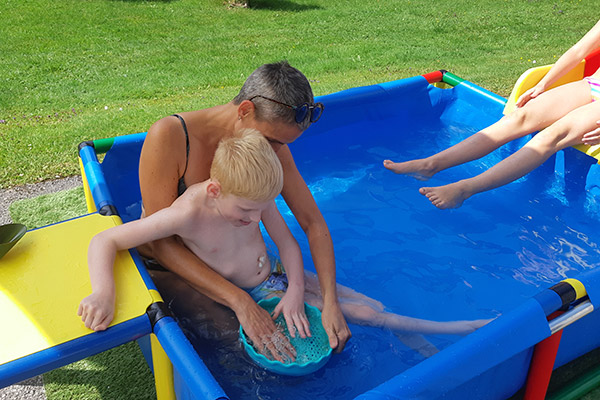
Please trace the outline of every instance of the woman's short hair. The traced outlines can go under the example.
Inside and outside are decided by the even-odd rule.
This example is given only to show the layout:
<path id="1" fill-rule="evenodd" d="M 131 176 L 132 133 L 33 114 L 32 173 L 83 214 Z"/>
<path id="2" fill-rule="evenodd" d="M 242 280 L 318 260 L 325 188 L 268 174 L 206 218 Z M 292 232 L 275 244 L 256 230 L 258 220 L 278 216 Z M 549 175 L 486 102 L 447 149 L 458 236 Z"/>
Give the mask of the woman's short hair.
<path id="1" fill-rule="evenodd" d="M 259 95 L 287 104 L 297 106 L 307 103 L 313 105 L 314 97 L 310 84 L 305 75 L 286 61 L 281 61 L 276 63 L 265 64 L 256 69 L 246 80 L 239 93 L 233 100 L 234 104 L 239 105 L 242 101 L 247 100 Z M 270 122 L 279 121 L 291 124 L 296 124 L 295 111 L 290 108 L 257 96 L 252 101 L 255 105 L 257 119 L 265 120 Z M 298 124 L 303 131 L 310 125 L 308 117 L 303 122 Z"/>
<path id="2" fill-rule="evenodd" d="M 283 172 L 281 164 L 274 150 L 261 133 L 253 129 L 244 129 L 232 136 L 222 139 L 219 143 L 212 162 L 210 173 L 211 179 L 218 181 L 221 186 L 222 194 L 231 194 L 242 198 L 260 202 L 274 199 L 281 191 L 283 187 Z"/>

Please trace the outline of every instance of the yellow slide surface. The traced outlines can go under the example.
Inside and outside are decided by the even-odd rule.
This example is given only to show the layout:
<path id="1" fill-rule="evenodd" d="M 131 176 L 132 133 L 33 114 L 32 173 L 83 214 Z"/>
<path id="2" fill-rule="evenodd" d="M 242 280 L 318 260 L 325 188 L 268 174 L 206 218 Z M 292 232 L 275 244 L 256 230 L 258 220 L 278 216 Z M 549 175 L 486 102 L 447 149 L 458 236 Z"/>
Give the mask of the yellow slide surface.
<path id="1" fill-rule="evenodd" d="M 536 85 L 545 75 L 551 69 L 552 65 L 548 65 L 529 69 L 524 72 L 517 81 L 507 101 L 504 111 L 505 116 L 516 109 L 515 104 L 519 97 L 525 92 Z M 585 59 L 580 64 L 552 85 L 549 89 L 568 83 L 583 79 L 585 66 Z M 600 145 L 589 146 L 581 144 L 573 147 L 600 161 Z"/>
<path id="2" fill-rule="evenodd" d="M 0 325 L 0 365 L 22 357 L 89 334 L 94 333 L 85 327 L 77 313 L 79 302 L 91 292 L 87 263 L 87 251 L 90 240 L 96 233 L 121 223 L 119 218 L 93 214 L 28 232 L 0 261 L 0 306 L 2 321 Z M 117 253 L 115 265 L 115 277 L 117 292 L 116 314 L 111 326 L 144 314 L 147 308 L 153 301 L 129 253 L 124 251 Z"/>

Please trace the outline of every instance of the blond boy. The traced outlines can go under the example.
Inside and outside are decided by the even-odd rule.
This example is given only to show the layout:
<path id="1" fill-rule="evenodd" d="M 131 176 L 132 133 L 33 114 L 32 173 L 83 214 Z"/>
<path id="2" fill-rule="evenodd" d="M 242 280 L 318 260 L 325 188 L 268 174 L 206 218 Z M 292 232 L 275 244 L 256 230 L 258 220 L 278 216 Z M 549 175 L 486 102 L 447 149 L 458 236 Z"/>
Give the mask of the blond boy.
<path id="1" fill-rule="evenodd" d="M 221 141 L 215 154 L 211 168 L 211 178 L 203 182 L 193 185 L 169 207 L 147 217 L 112 228 L 95 236 L 90 243 L 88 254 L 88 262 L 93 293 L 82 300 L 78 312 L 87 327 L 96 331 L 105 330 L 113 319 L 116 294 L 113 275 L 113 265 L 116 252 L 162 238 L 177 235 L 186 246 L 213 269 L 221 275 L 243 289 L 251 289 L 266 281 L 271 273 L 271 263 L 258 225 L 261 220 L 279 250 L 281 261 L 285 266 L 287 278 L 287 289 L 275 311 L 275 316 L 283 312 L 290 331 L 294 332 L 296 328 L 301 337 L 311 334 L 304 310 L 304 287 L 302 258 L 298 245 L 275 206 L 274 198 L 280 193 L 283 185 L 283 174 L 281 164 L 267 140 L 258 131 L 246 130 L 238 135 Z"/>

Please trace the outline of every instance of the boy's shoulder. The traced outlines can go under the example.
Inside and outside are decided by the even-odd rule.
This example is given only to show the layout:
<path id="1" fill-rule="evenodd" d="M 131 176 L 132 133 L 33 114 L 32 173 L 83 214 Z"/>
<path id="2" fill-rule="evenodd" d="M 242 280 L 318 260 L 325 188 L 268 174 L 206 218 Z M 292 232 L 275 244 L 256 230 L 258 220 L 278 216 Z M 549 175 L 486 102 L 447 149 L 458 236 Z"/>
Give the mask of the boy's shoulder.
<path id="1" fill-rule="evenodd" d="M 197 213 L 197 211 L 201 210 L 204 204 L 207 194 L 203 183 L 197 183 L 189 186 L 181 196 L 180 195 L 170 207 L 174 208 L 178 210 L 178 212 L 191 213 L 189 212 Z"/>
<path id="2" fill-rule="evenodd" d="M 195 183 L 187 187 L 186 190 L 174 201 L 177 201 L 181 199 L 189 199 L 193 197 L 197 197 L 199 196 L 206 197 L 206 185 L 207 181 L 202 181 L 204 182 Z"/>

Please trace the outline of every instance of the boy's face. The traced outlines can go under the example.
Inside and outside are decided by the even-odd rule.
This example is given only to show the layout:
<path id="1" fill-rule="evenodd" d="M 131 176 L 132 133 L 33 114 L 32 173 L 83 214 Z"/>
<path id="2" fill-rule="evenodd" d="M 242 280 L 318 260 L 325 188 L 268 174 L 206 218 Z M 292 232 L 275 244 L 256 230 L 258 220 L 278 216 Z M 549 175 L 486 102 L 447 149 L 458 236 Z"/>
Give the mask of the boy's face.
<path id="1" fill-rule="evenodd" d="M 232 195 L 220 195 L 217 200 L 217 210 L 222 217 L 234 226 L 239 227 L 247 226 L 251 224 L 260 222 L 263 211 L 267 208 L 272 200 L 264 202 L 258 202 Z"/>

